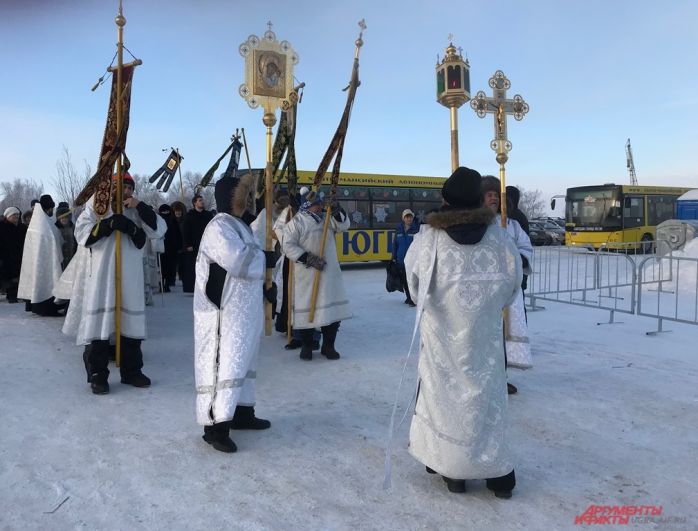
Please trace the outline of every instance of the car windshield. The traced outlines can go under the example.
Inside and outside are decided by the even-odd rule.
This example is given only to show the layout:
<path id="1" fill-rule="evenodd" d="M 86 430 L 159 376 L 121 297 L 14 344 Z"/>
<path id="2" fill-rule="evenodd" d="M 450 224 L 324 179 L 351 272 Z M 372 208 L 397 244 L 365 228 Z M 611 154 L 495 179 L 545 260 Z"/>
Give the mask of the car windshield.
<path id="1" fill-rule="evenodd" d="M 619 196 L 616 188 L 604 190 L 574 190 L 568 192 L 566 208 L 566 221 L 576 226 L 589 227 L 602 227 L 606 228 L 621 227 L 621 213 Z"/>

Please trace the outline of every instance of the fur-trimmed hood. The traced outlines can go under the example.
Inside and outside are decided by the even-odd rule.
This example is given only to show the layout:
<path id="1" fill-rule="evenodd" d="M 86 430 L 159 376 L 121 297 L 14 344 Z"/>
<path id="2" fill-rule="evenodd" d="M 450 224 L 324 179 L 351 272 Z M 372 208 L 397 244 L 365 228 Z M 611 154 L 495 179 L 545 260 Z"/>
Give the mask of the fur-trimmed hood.
<path id="1" fill-rule="evenodd" d="M 241 177 L 231 193 L 230 206 L 232 215 L 237 217 L 242 218 L 246 210 L 253 216 L 256 214 L 255 209 L 254 197 L 255 189 L 255 181 L 254 176 L 250 173 L 246 173 Z"/>
<path id="2" fill-rule="evenodd" d="M 471 210 L 466 210 L 456 209 L 449 207 L 445 207 L 437 211 L 433 212 L 428 215 L 426 219 L 426 223 L 433 228 L 443 230 L 455 241 L 459 244 L 476 244 L 481 240 L 487 230 L 488 226 L 492 224 L 496 214 L 488 207 L 482 207 Z"/>

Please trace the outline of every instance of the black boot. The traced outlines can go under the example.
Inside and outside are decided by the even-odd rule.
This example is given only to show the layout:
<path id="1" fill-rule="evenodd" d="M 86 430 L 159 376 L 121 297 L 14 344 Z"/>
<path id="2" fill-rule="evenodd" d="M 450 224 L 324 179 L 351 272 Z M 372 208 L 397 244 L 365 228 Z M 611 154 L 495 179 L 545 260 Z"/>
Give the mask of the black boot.
<path id="1" fill-rule="evenodd" d="M 462 493 L 466 492 L 465 480 L 459 480 L 443 477 L 443 480 L 446 482 L 448 490 L 453 493 Z"/>
<path id="2" fill-rule="evenodd" d="M 108 365 L 108 341 L 104 340 L 94 340 L 88 345 L 86 345 L 83 354 L 83 360 L 88 377 L 87 379 L 91 386 L 93 394 L 107 394 L 109 391 L 108 378 L 109 374 Z"/>
<path id="3" fill-rule="evenodd" d="M 292 350 L 296 349 L 301 348 L 303 343 L 300 339 L 293 339 L 283 347 L 287 350 Z"/>
<path id="4" fill-rule="evenodd" d="M 486 480 L 486 485 L 489 490 L 493 491 L 495 496 L 502 499 L 508 499 L 512 497 L 512 491 L 516 484 L 515 470 L 513 470 L 504 476 L 492 478 Z"/>
<path id="5" fill-rule="evenodd" d="M 301 336 L 302 345 L 300 355 L 300 359 L 307 360 L 312 360 L 313 344 L 313 329 L 304 329 L 299 331 Z"/>
<path id="6" fill-rule="evenodd" d="M 517 387 L 510 383 L 507 383 L 507 392 L 509 395 L 516 394 L 518 391 Z"/>
<path id="7" fill-rule="evenodd" d="M 143 357 L 141 347 L 141 340 L 127 337 L 121 335 L 121 345 L 122 355 L 120 371 L 121 375 L 121 383 L 131 385 L 135 387 L 142 388 L 149 387 L 152 381 L 142 373 L 143 361 Z"/>
<path id="8" fill-rule="evenodd" d="M 321 352 L 328 360 L 336 360 L 340 358 L 340 354 L 336 351 L 334 346 L 339 326 L 339 321 L 328 326 L 322 327 L 322 336 L 323 342 Z"/>
<path id="9" fill-rule="evenodd" d="M 270 428 L 271 424 L 270 421 L 264 419 L 260 419 L 255 416 L 254 407 L 252 406 L 238 406 L 236 408 L 233 419 L 230 423 L 230 428 L 238 430 L 244 429 L 257 430 L 262 430 Z"/>
<path id="10" fill-rule="evenodd" d="M 226 453 L 233 453 L 237 451 L 237 447 L 236 445 L 229 436 L 229 422 L 223 422 L 204 427 L 204 434 L 202 438 L 216 450 Z"/>
<path id="11" fill-rule="evenodd" d="M 91 387 L 93 394 L 101 395 L 110 393 L 109 392 L 108 376 L 103 373 L 95 373 L 90 376 L 90 381 Z"/>

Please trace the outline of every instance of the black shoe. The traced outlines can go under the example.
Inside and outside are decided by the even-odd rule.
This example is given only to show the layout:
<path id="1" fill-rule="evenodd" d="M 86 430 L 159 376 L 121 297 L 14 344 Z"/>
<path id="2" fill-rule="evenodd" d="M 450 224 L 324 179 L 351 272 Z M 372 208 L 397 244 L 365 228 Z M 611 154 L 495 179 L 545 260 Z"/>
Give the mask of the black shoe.
<path id="1" fill-rule="evenodd" d="M 495 496 L 496 497 L 502 499 L 510 499 L 512 496 L 512 491 L 510 490 L 501 490 L 499 491 L 493 491 Z"/>
<path id="2" fill-rule="evenodd" d="M 442 478 L 446 482 L 448 490 L 453 493 L 462 493 L 466 492 L 465 480 L 457 480 L 445 477 Z"/>
<path id="3" fill-rule="evenodd" d="M 414 307 L 417 305 L 411 300 L 409 301 L 407 301 L 406 304 L 410 307 Z"/>
<path id="4" fill-rule="evenodd" d="M 298 339 L 292 339 L 289 343 L 284 346 L 284 349 L 288 350 L 292 350 L 297 349 L 302 347 L 302 341 Z"/>
<path id="5" fill-rule="evenodd" d="M 301 360 L 312 360 L 312 347 L 305 345 L 303 345 L 299 356 Z"/>
<path id="6" fill-rule="evenodd" d="M 237 406 L 232 421 L 230 421 L 230 429 L 240 430 L 244 429 L 255 430 L 262 430 L 270 428 L 271 424 L 269 420 L 261 419 L 256 417 L 254 411 L 254 407 L 250 406 Z"/>
<path id="7" fill-rule="evenodd" d="M 216 450 L 226 453 L 234 453 L 238 450 L 236 445 L 229 436 L 228 427 L 228 423 L 221 423 L 210 426 L 205 426 L 204 431 L 203 440 L 212 446 Z"/>
<path id="8" fill-rule="evenodd" d="M 335 347 L 327 347 L 323 345 L 321 350 L 321 354 L 325 356 L 327 359 L 332 360 L 336 360 L 340 359 L 340 354 L 333 348 Z"/>
<path id="9" fill-rule="evenodd" d="M 109 393 L 109 385 L 107 379 L 109 377 L 95 373 L 91 375 L 90 381 L 92 392 L 93 394 L 102 395 Z"/>
<path id="10" fill-rule="evenodd" d="M 512 384 L 508 383 L 507 384 L 507 393 L 510 395 L 516 394 L 518 391 L 517 387 Z"/>
<path id="11" fill-rule="evenodd" d="M 436 472 L 432 469 L 430 467 L 426 466 L 426 472 L 430 474 L 436 474 Z"/>
<path id="12" fill-rule="evenodd" d="M 139 370 L 138 370 L 131 373 L 122 375 L 121 378 L 121 383 L 131 385 L 135 387 L 143 388 L 151 386 L 151 380 L 146 376 Z"/>
<path id="13" fill-rule="evenodd" d="M 17 303 L 19 302 L 17 298 L 14 298 L 8 297 L 7 300 L 8 303 L 13 304 Z"/>

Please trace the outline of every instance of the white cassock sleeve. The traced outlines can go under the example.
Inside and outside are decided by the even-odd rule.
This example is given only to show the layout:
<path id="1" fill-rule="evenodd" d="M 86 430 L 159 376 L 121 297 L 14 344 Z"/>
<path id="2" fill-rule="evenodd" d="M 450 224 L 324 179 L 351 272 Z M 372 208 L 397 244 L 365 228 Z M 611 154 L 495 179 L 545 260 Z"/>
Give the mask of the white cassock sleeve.
<path id="1" fill-rule="evenodd" d="M 215 263 L 222 267 L 229 274 L 234 277 L 251 280 L 263 280 L 265 270 L 265 256 L 256 241 L 245 242 L 236 228 L 227 223 L 211 222 L 207 228 L 199 252 L 204 254 L 209 263 Z"/>

